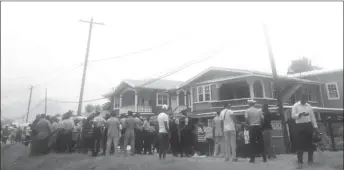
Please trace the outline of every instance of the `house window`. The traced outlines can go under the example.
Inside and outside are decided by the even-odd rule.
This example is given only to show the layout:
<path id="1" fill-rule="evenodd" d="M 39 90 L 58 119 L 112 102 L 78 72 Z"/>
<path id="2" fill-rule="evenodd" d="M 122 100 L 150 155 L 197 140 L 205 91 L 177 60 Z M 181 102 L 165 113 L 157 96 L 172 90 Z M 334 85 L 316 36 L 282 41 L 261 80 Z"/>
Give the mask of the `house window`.
<path id="1" fill-rule="evenodd" d="M 338 86 L 336 82 L 332 83 L 327 83 L 326 86 L 328 97 L 329 100 L 335 100 L 340 98 L 338 88 Z"/>
<path id="2" fill-rule="evenodd" d="M 312 92 L 308 92 L 308 100 L 311 101 L 316 101 L 316 95 Z"/>
<path id="3" fill-rule="evenodd" d="M 204 97 L 205 101 L 210 101 L 211 96 L 210 91 L 210 86 L 204 86 Z"/>
<path id="4" fill-rule="evenodd" d="M 119 99 L 115 99 L 114 102 L 114 108 L 120 108 L 120 100 Z"/>
<path id="5" fill-rule="evenodd" d="M 203 98 L 204 100 L 203 94 L 204 96 L 203 90 L 203 86 L 198 87 L 198 91 L 197 89 L 198 93 L 198 102 L 203 102 L 204 101 Z"/>
<path id="6" fill-rule="evenodd" d="M 205 85 L 203 86 L 199 86 L 197 89 L 198 102 L 209 101 L 211 101 L 211 85 Z"/>
<path id="7" fill-rule="evenodd" d="M 271 97 L 275 99 L 277 99 L 275 87 L 274 89 L 274 83 L 272 82 L 270 82 L 271 92 Z"/>
<path id="8" fill-rule="evenodd" d="M 316 97 L 313 91 L 311 91 L 306 88 L 304 90 L 305 95 L 306 93 L 308 97 L 308 101 L 316 101 Z"/>
<path id="9" fill-rule="evenodd" d="M 213 119 L 208 119 L 207 122 L 208 120 L 207 124 L 208 122 L 208 127 L 213 127 Z"/>
<path id="10" fill-rule="evenodd" d="M 164 105 L 168 105 L 168 94 L 157 94 L 157 105 L 160 106 Z"/>

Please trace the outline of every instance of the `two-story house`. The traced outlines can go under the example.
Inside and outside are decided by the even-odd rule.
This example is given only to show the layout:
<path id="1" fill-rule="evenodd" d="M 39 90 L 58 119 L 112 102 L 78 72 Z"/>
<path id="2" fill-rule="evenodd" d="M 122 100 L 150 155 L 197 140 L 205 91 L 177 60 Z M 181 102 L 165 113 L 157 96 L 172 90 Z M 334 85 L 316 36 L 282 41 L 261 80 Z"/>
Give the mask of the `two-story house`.
<path id="1" fill-rule="evenodd" d="M 247 100 L 252 99 L 256 100 L 258 108 L 265 103 L 269 105 L 272 113 L 274 113 L 272 125 L 274 129 L 273 134 L 273 142 L 277 153 L 285 153 L 280 117 L 277 112 L 277 106 L 276 93 L 274 89 L 273 76 L 269 73 L 254 71 L 213 67 L 207 69 L 184 82 L 167 80 L 150 81 L 134 80 L 125 80 L 121 82 L 109 96 L 112 100 L 113 107 L 121 113 L 125 113 L 129 110 L 143 114 L 148 113 L 158 113 L 161 105 L 168 104 L 175 114 L 184 109 L 188 108 L 188 115 L 192 118 L 203 120 L 211 126 L 211 119 L 215 116 L 216 112 L 223 109 L 223 102 L 231 104 L 232 109 L 239 120 L 243 120 L 245 111 L 248 107 Z M 324 113 L 329 114 L 343 114 L 342 94 L 342 71 L 337 72 L 331 72 L 331 76 L 324 75 L 324 79 L 316 79 L 309 75 L 307 76 L 298 75 L 290 76 L 283 76 L 279 75 L 279 85 L 282 89 L 282 100 L 284 103 L 284 116 L 287 121 L 291 116 L 291 108 L 294 103 L 299 101 L 302 93 L 307 93 L 309 101 L 313 108 L 319 121 Z M 338 105 L 330 101 L 338 101 Z"/>
<path id="2" fill-rule="evenodd" d="M 181 84 L 179 88 L 189 92 L 190 95 L 189 100 L 191 111 L 189 115 L 195 118 L 201 118 L 210 124 L 211 124 L 211 118 L 215 115 L 216 111 L 223 109 L 222 104 L 225 102 L 231 104 L 232 109 L 239 120 L 243 120 L 245 110 L 248 108 L 247 99 L 254 99 L 257 103 L 258 108 L 265 103 L 269 104 L 271 110 L 274 115 L 273 127 L 274 143 L 276 152 L 281 153 L 285 152 L 280 118 L 278 114 L 276 105 L 277 103 L 272 74 L 255 71 L 210 67 L 194 77 Z M 326 111 L 331 112 L 338 112 L 338 110 L 334 110 L 323 108 L 323 103 L 320 91 L 322 87 L 322 83 L 315 80 L 311 80 L 295 77 L 283 76 L 279 75 L 279 86 L 283 87 L 282 88 L 285 114 L 284 112 L 285 119 L 290 119 L 291 108 L 293 104 L 299 100 L 302 93 L 307 93 L 309 97 L 309 100 L 315 111 L 318 120 L 320 116 L 320 112 Z"/>
<path id="3" fill-rule="evenodd" d="M 182 81 L 164 80 L 159 80 L 155 81 L 147 80 L 123 80 L 114 90 L 114 91 L 106 95 L 107 97 L 111 98 L 111 102 L 114 110 L 118 110 L 120 114 L 127 113 L 129 110 L 137 113 L 146 114 L 155 114 L 159 112 L 162 105 L 168 105 L 173 113 L 177 113 L 182 110 L 187 108 L 187 92 L 183 90 L 179 90 L 178 88 Z"/>

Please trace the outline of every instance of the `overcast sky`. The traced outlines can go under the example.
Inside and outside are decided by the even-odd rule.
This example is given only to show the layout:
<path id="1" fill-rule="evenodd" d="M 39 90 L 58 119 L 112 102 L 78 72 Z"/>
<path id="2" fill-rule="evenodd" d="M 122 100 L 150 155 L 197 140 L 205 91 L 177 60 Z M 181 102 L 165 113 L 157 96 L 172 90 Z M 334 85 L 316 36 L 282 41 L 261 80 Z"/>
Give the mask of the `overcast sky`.
<path id="1" fill-rule="evenodd" d="M 279 74 L 286 74 L 287 68 L 291 60 L 303 56 L 310 58 L 315 65 L 325 68 L 342 68 L 343 58 L 343 2 L 241 2 L 135 2 L 27 2 L 2 2 L 1 7 L 1 97 L 2 109 L 16 102 L 27 103 L 29 93 L 28 86 L 40 84 L 34 88 L 32 107 L 44 98 L 44 90 L 48 87 L 48 95 L 50 99 L 68 101 L 78 101 L 82 71 L 82 67 L 78 66 L 84 61 L 89 25 L 78 21 L 80 19 L 89 20 L 92 16 L 96 22 L 104 22 L 105 26 L 95 25 L 93 30 L 89 60 L 95 60 L 120 56 L 143 50 L 142 52 L 120 58 L 89 63 L 85 89 L 84 100 L 88 100 L 98 98 L 115 86 L 124 78 L 135 79 L 142 79 L 150 76 L 155 77 L 182 65 L 187 62 L 204 58 L 210 55 L 217 55 L 204 62 L 192 66 L 165 79 L 185 81 L 201 71 L 211 66 L 257 70 L 271 72 L 262 26 L 263 21 L 267 24 Z M 70 107 L 76 111 L 77 104 L 62 104 L 65 110 Z M 3 115 L 11 117 L 13 113 L 2 111 Z M 27 112 L 25 106 L 21 112 Z M 96 102 L 102 104 L 105 100 Z"/>

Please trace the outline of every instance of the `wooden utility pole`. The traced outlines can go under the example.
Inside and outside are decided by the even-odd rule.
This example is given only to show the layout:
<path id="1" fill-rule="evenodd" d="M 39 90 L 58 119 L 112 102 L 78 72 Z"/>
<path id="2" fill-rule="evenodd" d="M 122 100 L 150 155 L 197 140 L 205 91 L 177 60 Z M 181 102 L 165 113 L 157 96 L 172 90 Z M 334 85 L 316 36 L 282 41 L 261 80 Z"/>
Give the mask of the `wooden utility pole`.
<path id="1" fill-rule="evenodd" d="M 45 94 L 45 114 L 47 114 L 47 89 L 46 87 Z"/>
<path id="2" fill-rule="evenodd" d="M 79 20 L 81 21 L 79 22 L 83 22 L 88 23 L 90 24 L 89 29 L 88 39 L 86 53 L 85 57 L 83 73 L 81 85 L 79 100 L 78 109 L 77 113 L 79 116 L 81 115 L 82 105 L 83 98 L 84 88 L 86 77 L 86 72 L 88 63 L 88 59 L 90 46 L 91 36 L 93 24 L 104 25 L 104 23 L 98 23 L 93 21 L 93 19 L 92 17 L 90 21 Z"/>
<path id="3" fill-rule="evenodd" d="M 33 86 L 30 87 L 30 92 L 28 105 L 26 119 L 26 124 L 28 122 L 28 118 L 30 109 L 31 101 L 32 94 Z"/>
<path id="4" fill-rule="evenodd" d="M 286 123 L 283 106 L 282 94 L 282 90 L 281 85 L 278 80 L 278 77 L 275 62 L 272 50 L 268 33 L 267 27 L 265 24 L 263 25 L 264 29 L 265 41 L 268 49 L 270 61 L 272 72 L 273 77 L 274 81 L 274 87 L 277 94 L 277 100 L 278 112 L 280 116 L 282 129 L 284 142 L 287 154 L 288 153 L 290 152 L 290 143 L 286 125 Z"/>

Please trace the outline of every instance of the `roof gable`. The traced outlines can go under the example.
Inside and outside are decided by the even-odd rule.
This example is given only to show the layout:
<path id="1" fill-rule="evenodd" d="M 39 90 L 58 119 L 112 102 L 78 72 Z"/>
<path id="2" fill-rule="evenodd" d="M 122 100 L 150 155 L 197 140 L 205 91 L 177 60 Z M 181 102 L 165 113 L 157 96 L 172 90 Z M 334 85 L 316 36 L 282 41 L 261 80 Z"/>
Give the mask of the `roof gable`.
<path id="1" fill-rule="evenodd" d="M 146 80 L 140 80 L 126 79 L 121 82 L 124 83 L 131 87 L 132 88 L 139 88 L 154 89 L 165 90 L 169 90 L 178 88 L 178 87 L 182 82 L 183 81 L 167 80 L 163 79 L 157 80 L 155 81 L 154 79 Z M 154 80 L 151 82 L 149 81 Z"/>
<path id="2" fill-rule="evenodd" d="M 243 70 L 237 69 L 222 68 L 218 67 L 211 67 L 205 70 L 188 80 L 181 84 L 180 87 L 184 87 L 192 83 L 193 84 L 210 80 L 220 78 L 230 77 L 234 76 L 233 77 L 248 75 L 254 74 L 263 75 L 267 76 L 272 74 L 256 71 Z"/>

